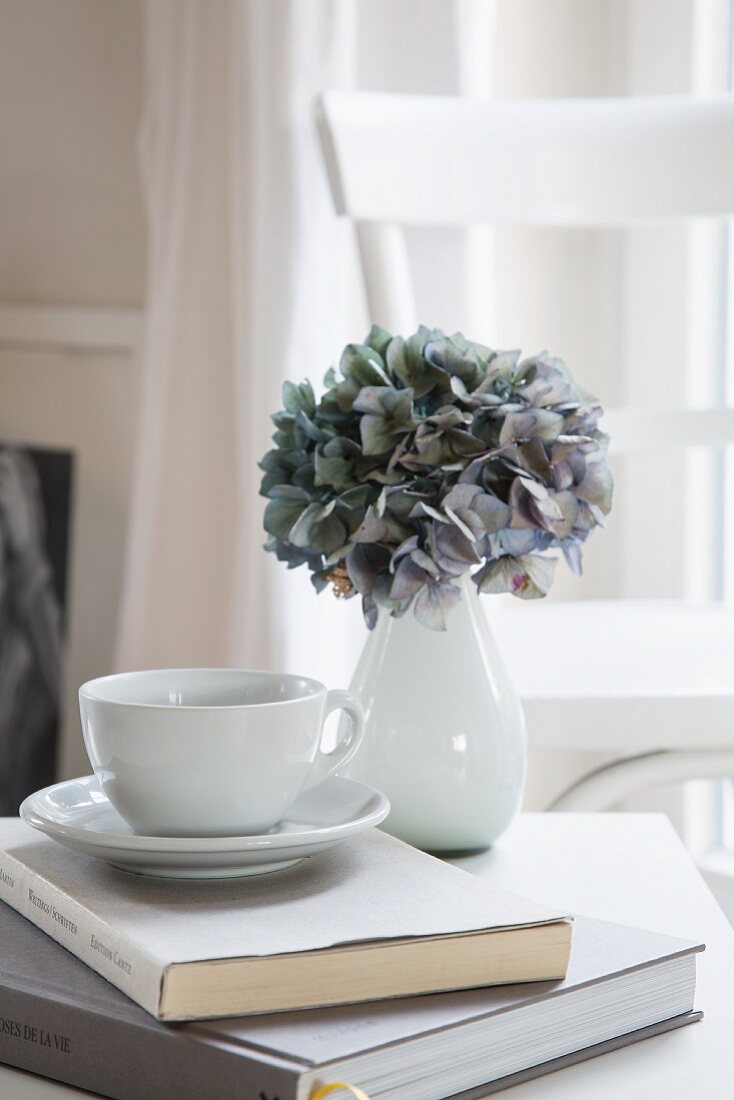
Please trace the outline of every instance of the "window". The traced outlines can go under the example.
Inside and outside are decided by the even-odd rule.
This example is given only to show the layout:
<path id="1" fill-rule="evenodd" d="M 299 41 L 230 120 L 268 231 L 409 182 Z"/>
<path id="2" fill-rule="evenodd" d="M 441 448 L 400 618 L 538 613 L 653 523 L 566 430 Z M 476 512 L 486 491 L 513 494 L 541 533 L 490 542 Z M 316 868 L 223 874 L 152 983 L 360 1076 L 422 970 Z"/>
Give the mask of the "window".
<path id="1" fill-rule="evenodd" d="M 734 222 L 692 226 L 689 241 L 689 313 L 691 373 L 688 382 L 688 397 L 691 405 L 734 405 Z M 694 510 L 688 525 L 686 594 L 692 599 L 734 602 L 734 446 L 689 456 L 687 496 Z M 686 795 L 686 835 L 706 876 L 730 918 L 734 918 L 734 777 L 690 785 Z M 692 90 L 698 94 L 734 92 L 734 1 L 708 3 L 701 0 L 695 4 L 693 73 Z M 708 493 L 701 493 L 701 486 L 708 486 Z"/>

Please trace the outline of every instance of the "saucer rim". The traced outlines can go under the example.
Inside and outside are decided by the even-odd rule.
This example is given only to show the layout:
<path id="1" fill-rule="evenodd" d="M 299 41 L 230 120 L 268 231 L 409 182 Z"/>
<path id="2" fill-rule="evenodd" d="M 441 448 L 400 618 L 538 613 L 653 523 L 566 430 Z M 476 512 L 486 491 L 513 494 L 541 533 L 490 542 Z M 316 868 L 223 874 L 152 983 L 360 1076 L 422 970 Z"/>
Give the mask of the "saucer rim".
<path id="1" fill-rule="evenodd" d="M 274 851 L 295 846 L 332 842 L 380 824 L 390 812 L 390 802 L 381 791 L 360 781 L 341 776 L 329 776 L 321 786 L 326 787 L 335 783 L 347 784 L 362 791 L 368 799 L 370 807 L 367 811 L 338 824 L 309 827 L 287 833 L 254 834 L 237 836 L 181 837 L 149 836 L 131 833 L 94 832 L 58 822 L 38 811 L 36 800 L 51 792 L 73 783 L 94 784 L 102 795 L 105 804 L 110 804 L 94 775 L 86 775 L 54 783 L 31 794 L 23 801 L 18 811 L 21 819 L 31 827 L 54 839 L 58 836 L 103 848 L 129 851 L 190 854 L 242 853 L 249 850 Z"/>

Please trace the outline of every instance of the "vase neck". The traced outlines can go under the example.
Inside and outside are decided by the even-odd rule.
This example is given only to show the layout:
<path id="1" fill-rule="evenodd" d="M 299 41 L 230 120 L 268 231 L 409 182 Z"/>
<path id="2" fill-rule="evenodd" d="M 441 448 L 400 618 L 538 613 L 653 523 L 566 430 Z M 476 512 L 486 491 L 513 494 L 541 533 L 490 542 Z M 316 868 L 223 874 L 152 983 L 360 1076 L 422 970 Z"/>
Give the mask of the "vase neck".
<path id="1" fill-rule="evenodd" d="M 435 632 L 419 623 L 412 607 L 400 618 L 393 618 L 388 610 L 380 607 L 374 632 L 383 635 L 389 631 L 398 630 L 402 636 L 414 630 L 426 631 L 430 634 L 456 634 L 463 630 L 477 630 L 477 619 L 486 624 L 485 615 L 476 586 L 467 571 L 458 581 L 457 587 L 461 589 L 461 600 L 446 614 L 446 632 Z"/>

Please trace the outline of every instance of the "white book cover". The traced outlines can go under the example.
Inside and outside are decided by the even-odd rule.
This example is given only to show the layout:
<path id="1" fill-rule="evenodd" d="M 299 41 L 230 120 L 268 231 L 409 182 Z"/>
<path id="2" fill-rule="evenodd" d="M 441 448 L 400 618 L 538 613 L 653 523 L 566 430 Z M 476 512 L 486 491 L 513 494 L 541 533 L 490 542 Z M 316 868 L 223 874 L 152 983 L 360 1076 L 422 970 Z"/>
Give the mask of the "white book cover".
<path id="1" fill-rule="evenodd" d="M 322 951 L 343 944 L 397 940 L 544 925 L 569 920 L 565 914 L 493 887 L 487 882 L 415 849 L 376 829 L 296 866 L 274 874 L 238 880 L 178 881 L 135 876 L 64 848 L 17 819 L 1 819 L 0 824 L 0 897 L 153 1014 L 159 1014 L 162 982 L 167 969 L 178 964 Z"/>

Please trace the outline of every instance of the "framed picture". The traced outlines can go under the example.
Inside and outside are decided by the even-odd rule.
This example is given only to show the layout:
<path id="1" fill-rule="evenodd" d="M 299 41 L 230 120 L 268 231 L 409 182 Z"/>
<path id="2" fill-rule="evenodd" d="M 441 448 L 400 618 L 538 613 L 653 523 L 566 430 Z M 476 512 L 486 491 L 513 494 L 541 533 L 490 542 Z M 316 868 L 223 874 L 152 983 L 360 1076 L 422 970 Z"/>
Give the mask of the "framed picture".
<path id="1" fill-rule="evenodd" d="M 15 814 L 21 801 L 30 793 L 54 780 L 61 711 L 62 642 L 67 608 L 67 572 L 73 468 L 73 455 L 67 452 L 0 445 L 0 815 Z"/>

